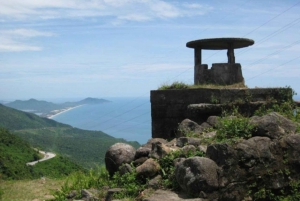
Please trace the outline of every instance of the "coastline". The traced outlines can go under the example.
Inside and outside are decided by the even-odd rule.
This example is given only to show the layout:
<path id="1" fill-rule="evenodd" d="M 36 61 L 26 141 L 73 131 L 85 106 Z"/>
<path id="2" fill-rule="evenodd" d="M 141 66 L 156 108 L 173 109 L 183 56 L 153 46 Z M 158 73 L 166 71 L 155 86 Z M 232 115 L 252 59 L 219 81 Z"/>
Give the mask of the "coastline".
<path id="1" fill-rule="evenodd" d="M 69 111 L 78 107 L 80 107 L 84 105 L 83 103 L 82 105 L 78 105 L 74 107 L 70 107 L 58 110 L 54 110 L 50 112 L 50 113 L 46 115 L 46 118 L 51 119 L 56 116 L 68 111 Z"/>

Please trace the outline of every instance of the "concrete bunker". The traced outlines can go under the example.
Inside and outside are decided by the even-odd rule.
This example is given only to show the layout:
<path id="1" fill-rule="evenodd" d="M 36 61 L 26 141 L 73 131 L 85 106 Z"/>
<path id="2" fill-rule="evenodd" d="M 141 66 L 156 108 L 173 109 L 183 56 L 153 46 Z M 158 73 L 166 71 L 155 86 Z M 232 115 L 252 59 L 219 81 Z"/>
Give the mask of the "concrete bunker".
<path id="1" fill-rule="evenodd" d="M 152 137 L 169 139 L 175 137 L 179 123 L 187 118 L 200 124 L 206 121 L 209 116 L 222 114 L 222 108 L 239 103 L 239 106 L 242 112 L 251 116 L 260 106 L 270 104 L 269 100 L 279 101 L 292 100 L 292 90 L 289 88 L 231 88 L 222 87 L 224 88 L 202 88 L 184 89 L 152 90 L 150 93 L 151 108 L 152 124 Z M 212 39 L 207 39 L 191 41 L 186 44 L 187 47 L 194 48 L 195 70 L 194 81 L 195 85 L 200 84 L 229 85 L 245 81 L 244 80 L 241 69 L 241 65 L 235 62 L 234 49 L 246 47 L 254 44 L 254 40 L 242 38 L 216 38 Z M 208 69 L 206 64 L 202 64 L 201 52 L 203 49 L 218 50 L 223 49 L 227 49 L 228 63 L 217 63 L 212 65 L 212 69 Z"/>

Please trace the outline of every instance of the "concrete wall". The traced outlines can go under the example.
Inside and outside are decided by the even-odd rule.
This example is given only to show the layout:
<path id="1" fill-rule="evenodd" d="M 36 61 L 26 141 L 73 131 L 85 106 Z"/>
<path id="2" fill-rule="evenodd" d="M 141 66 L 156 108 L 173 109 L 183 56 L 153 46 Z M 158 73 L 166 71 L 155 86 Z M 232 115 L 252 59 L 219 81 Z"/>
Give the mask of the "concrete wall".
<path id="1" fill-rule="evenodd" d="M 155 90 L 151 91 L 151 104 L 152 126 L 152 137 L 155 138 L 159 137 L 167 139 L 174 137 L 179 123 L 186 118 L 191 118 L 198 123 L 205 121 L 210 114 L 201 114 L 196 117 L 187 111 L 188 105 L 202 103 L 219 103 L 223 104 L 228 103 L 232 103 L 238 101 L 265 101 L 272 98 L 278 100 L 293 98 L 290 96 L 285 97 L 281 94 L 292 94 L 290 88 L 276 88 L 254 89 L 193 89 L 171 90 Z"/>
<path id="2" fill-rule="evenodd" d="M 244 80 L 243 76 L 242 75 L 241 65 L 238 63 L 231 64 L 227 63 L 215 63 L 211 65 L 213 66 L 209 70 L 207 64 L 205 64 L 195 65 L 194 70 L 194 83 L 195 85 L 200 84 L 211 84 L 224 85 L 228 85 L 243 82 Z"/>

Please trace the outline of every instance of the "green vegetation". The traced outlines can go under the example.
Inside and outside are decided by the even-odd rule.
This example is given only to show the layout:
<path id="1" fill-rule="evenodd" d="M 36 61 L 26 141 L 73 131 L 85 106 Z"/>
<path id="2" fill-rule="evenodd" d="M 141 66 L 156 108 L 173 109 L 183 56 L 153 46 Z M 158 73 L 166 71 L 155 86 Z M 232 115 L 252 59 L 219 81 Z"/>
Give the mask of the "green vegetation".
<path id="1" fill-rule="evenodd" d="M 110 146 L 118 142 L 128 143 L 137 148 L 140 145 L 136 142 L 128 142 L 123 139 L 117 139 L 100 131 L 91 131 L 74 128 L 68 125 L 59 123 L 53 120 L 42 118 L 33 114 L 20 111 L 0 105 L 0 126 L 7 128 L 13 133 L 29 143 L 32 146 L 45 151 L 50 151 L 62 154 L 60 155 L 66 157 L 84 167 L 89 168 L 104 164 L 104 157 L 107 150 Z"/>
<path id="2" fill-rule="evenodd" d="M 192 89 L 203 88 L 220 89 L 228 89 L 243 88 L 247 88 L 247 86 L 243 83 L 238 83 L 230 85 L 221 85 L 207 84 L 191 85 L 183 83 L 183 82 L 176 81 L 171 84 L 163 84 L 157 89 L 159 90 L 176 89 Z"/>
<path id="3" fill-rule="evenodd" d="M 75 171 L 84 170 L 81 167 L 71 162 L 66 158 L 61 156 L 57 156 L 50 160 L 38 163 L 34 166 L 27 166 L 26 163 L 40 159 L 38 151 L 33 149 L 29 144 L 25 142 L 20 138 L 12 134 L 6 129 L 0 129 L 0 178 L 7 180 L 8 179 L 27 179 L 38 178 L 42 176 L 45 176 L 53 178 L 59 178 L 64 177 Z"/>
<path id="4" fill-rule="evenodd" d="M 59 191 L 54 192 L 55 200 L 61 201 L 66 199 L 66 196 L 70 191 L 75 190 L 78 192 L 82 189 L 96 188 L 100 191 L 99 198 L 103 198 L 106 194 L 102 187 L 108 186 L 111 188 L 122 188 L 125 190 L 118 193 L 114 194 L 114 199 L 121 199 L 128 198 L 134 200 L 144 189 L 145 191 L 147 181 L 143 178 L 138 178 L 135 169 L 132 165 L 133 173 L 126 173 L 122 175 L 117 171 L 111 179 L 109 174 L 103 165 L 101 168 L 91 169 L 88 173 L 78 172 L 70 175 Z M 199 151 L 193 152 L 194 151 L 185 152 L 180 150 L 171 152 L 162 159 L 157 160 L 161 167 L 161 173 L 162 177 L 161 188 L 177 190 L 179 189 L 179 185 L 176 181 L 174 173 L 175 167 L 173 161 L 177 158 L 187 158 L 195 156 L 206 156 L 203 152 Z M 75 198 L 80 199 L 80 195 Z"/>
<path id="5" fill-rule="evenodd" d="M 109 147 L 118 142 L 122 142 L 130 144 L 136 148 L 140 145 L 136 142 L 128 142 L 122 139 L 117 139 L 110 136 L 100 131 L 91 131 L 68 127 L 51 128 L 30 129 L 14 131 L 15 134 L 20 137 L 29 142 L 33 147 L 38 147 L 43 150 L 55 152 L 67 157 L 71 160 L 86 168 L 90 168 L 95 167 L 104 163 L 105 154 Z"/>
<path id="6" fill-rule="evenodd" d="M 158 90 L 174 89 L 185 89 L 189 88 L 189 85 L 185 84 L 186 83 L 175 81 L 177 82 L 175 82 L 170 85 L 166 84 L 162 84 L 159 88 Z"/>
<path id="7" fill-rule="evenodd" d="M 18 110 L 4 106 L 0 104 L 0 127 L 2 127 L 6 128 L 10 130 L 33 129 L 35 128 L 54 127 L 72 127 L 46 118 L 42 118 L 34 114 L 29 113 L 25 112 L 22 112 Z"/>
<path id="8" fill-rule="evenodd" d="M 240 138 L 242 138 L 247 139 L 251 137 L 254 130 L 254 126 L 253 125 L 249 123 L 249 118 L 243 116 L 237 112 L 237 108 L 234 108 L 230 115 L 226 114 L 226 112 L 223 113 L 223 117 L 219 118 L 218 122 L 216 126 L 216 134 L 215 138 L 216 142 L 220 142 L 236 140 Z"/>
<path id="9" fill-rule="evenodd" d="M 18 179 L 33 178 L 32 167 L 26 166 L 27 162 L 38 160 L 39 158 L 38 152 L 32 149 L 29 144 L 24 142 L 21 138 L 15 136 L 8 131 L 4 129 L 0 129 L 0 178 L 5 179 Z"/>
<path id="10" fill-rule="evenodd" d="M 45 200 L 53 200 L 54 198 L 53 194 L 51 193 L 61 187 L 64 181 L 65 180 L 59 179 L 52 179 L 45 177 L 42 178 L 26 180 L 0 180 L 0 193 L 2 189 L 2 201 L 22 201 Z"/>

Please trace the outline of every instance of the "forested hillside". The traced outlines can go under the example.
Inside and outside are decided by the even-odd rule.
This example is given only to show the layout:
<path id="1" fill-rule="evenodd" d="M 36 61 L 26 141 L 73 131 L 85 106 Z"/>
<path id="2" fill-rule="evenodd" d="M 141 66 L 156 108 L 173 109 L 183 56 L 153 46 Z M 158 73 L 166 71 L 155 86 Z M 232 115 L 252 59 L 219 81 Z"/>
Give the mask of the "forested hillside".
<path id="1" fill-rule="evenodd" d="M 33 149 L 27 142 L 9 132 L 8 130 L 1 128 L 0 131 L 0 179 L 28 179 L 37 178 L 43 176 L 51 177 L 56 178 L 68 175 L 74 171 L 83 170 L 81 167 L 71 162 L 66 158 L 59 156 L 47 161 L 39 163 L 34 166 L 27 166 L 26 163 L 37 160 L 40 158 L 38 151 Z"/>
<path id="2" fill-rule="evenodd" d="M 117 139 L 100 131 L 91 131 L 74 128 L 68 125 L 62 124 L 50 119 L 42 118 L 33 114 L 20 111 L 0 105 L 0 127 L 5 127 L 29 143 L 33 146 L 42 150 L 55 152 L 67 157 L 71 160 L 87 168 L 89 168 L 104 164 L 105 151 L 112 145 L 118 142 L 125 142 L 137 147 L 140 145 L 136 142 L 128 142 L 122 139 Z"/>
<path id="3" fill-rule="evenodd" d="M 31 129 L 37 128 L 52 127 L 72 127 L 67 125 L 66 125 L 47 118 L 42 118 L 34 114 L 26 112 L 22 112 L 18 110 L 11 108 L 5 106 L 0 104 L 0 127 L 8 128 L 10 130 Z"/>

